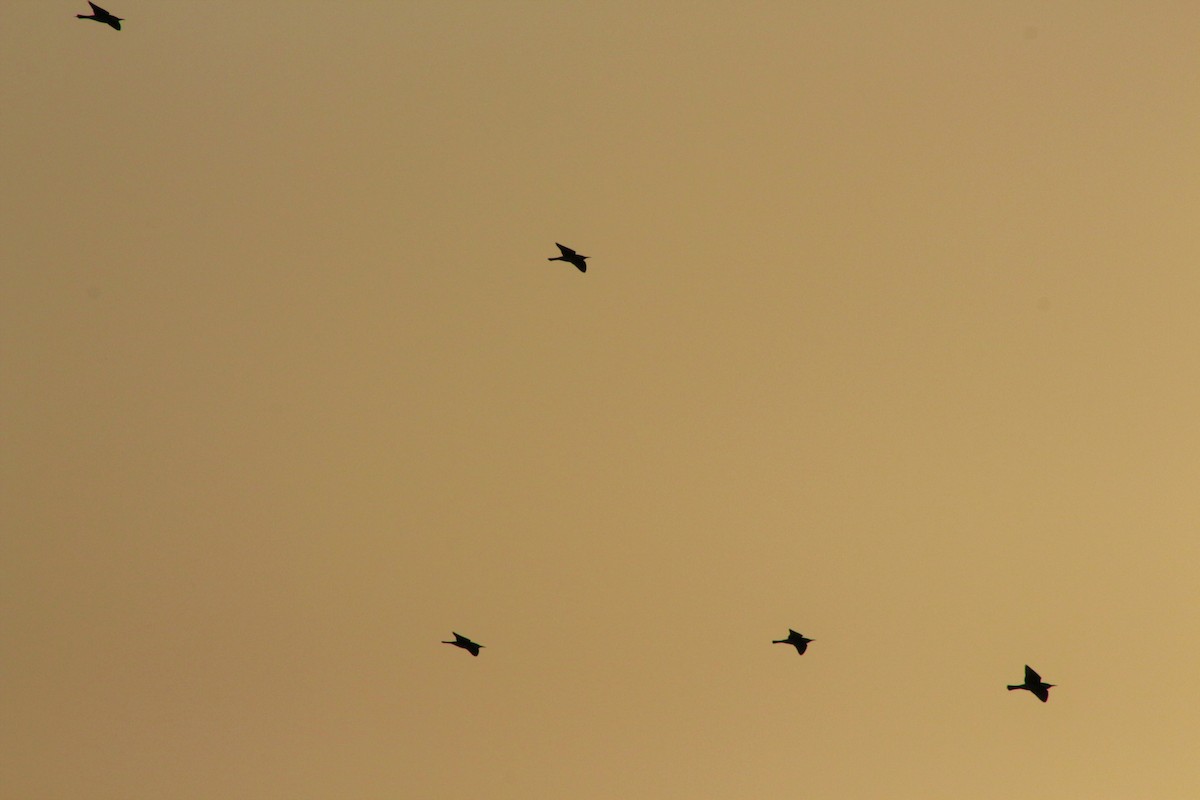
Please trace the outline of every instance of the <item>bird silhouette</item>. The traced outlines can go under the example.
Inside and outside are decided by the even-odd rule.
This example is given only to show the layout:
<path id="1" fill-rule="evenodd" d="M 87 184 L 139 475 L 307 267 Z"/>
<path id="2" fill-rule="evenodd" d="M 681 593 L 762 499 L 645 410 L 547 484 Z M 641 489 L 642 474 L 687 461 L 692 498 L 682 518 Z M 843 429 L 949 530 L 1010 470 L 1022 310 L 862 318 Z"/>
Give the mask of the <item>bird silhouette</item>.
<path id="1" fill-rule="evenodd" d="M 788 637 L 782 640 L 773 640 L 773 643 L 781 643 L 791 645 L 795 647 L 798 654 L 803 655 L 806 651 L 809 643 L 816 640 L 810 639 L 795 631 L 790 628 Z"/>
<path id="2" fill-rule="evenodd" d="M 1018 685 L 1007 685 L 1008 690 L 1024 689 L 1029 691 L 1044 703 L 1048 701 L 1048 690 L 1055 685 L 1043 682 L 1039 674 L 1026 664 L 1025 669 L 1025 683 Z"/>
<path id="3" fill-rule="evenodd" d="M 77 14 L 77 18 L 84 19 L 90 19 L 98 22 L 107 24 L 118 31 L 121 30 L 121 24 L 122 18 L 118 18 L 89 0 L 89 4 L 93 10 L 93 14 L 87 15 Z"/>
<path id="4" fill-rule="evenodd" d="M 453 631 L 455 641 L 444 641 L 441 643 L 451 644 L 466 650 L 476 657 L 479 655 L 479 650 L 484 646 L 476 643 L 469 639 Z"/>
<path id="5" fill-rule="evenodd" d="M 590 257 L 578 254 L 575 250 L 556 243 L 561 252 L 559 257 L 548 258 L 548 261 L 560 260 L 572 264 L 582 272 L 586 273 L 586 259 Z"/>

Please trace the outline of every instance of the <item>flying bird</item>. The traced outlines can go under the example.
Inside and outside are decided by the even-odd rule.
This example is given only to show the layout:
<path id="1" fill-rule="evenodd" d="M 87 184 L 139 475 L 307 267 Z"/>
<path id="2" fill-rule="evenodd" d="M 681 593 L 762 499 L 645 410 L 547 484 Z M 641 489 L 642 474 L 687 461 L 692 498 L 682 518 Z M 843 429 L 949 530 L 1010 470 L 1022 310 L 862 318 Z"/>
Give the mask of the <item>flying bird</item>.
<path id="1" fill-rule="evenodd" d="M 455 641 L 443 641 L 442 643 L 450 644 L 465 649 L 473 655 L 477 657 L 481 648 L 485 646 L 476 643 L 469 639 L 453 631 Z"/>
<path id="2" fill-rule="evenodd" d="M 586 272 L 586 260 L 590 257 L 578 254 L 575 250 L 556 243 L 561 252 L 559 257 L 548 258 L 548 261 L 560 260 L 572 264 L 582 272 Z"/>
<path id="3" fill-rule="evenodd" d="M 93 14 L 89 15 L 76 14 L 77 18 L 84 19 L 90 19 L 98 22 L 107 24 L 116 30 L 120 31 L 122 18 L 118 18 L 89 0 L 89 4 L 93 10 Z"/>
<path id="4" fill-rule="evenodd" d="M 1039 674 L 1026 664 L 1025 669 L 1025 682 L 1020 685 L 1008 685 L 1009 691 L 1013 690 L 1024 689 L 1029 691 L 1044 703 L 1048 701 L 1048 690 L 1055 685 L 1043 682 Z"/>
<path id="5" fill-rule="evenodd" d="M 790 628 L 788 637 L 782 640 L 773 640 L 773 643 L 781 643 L 791 645 L 795 647 L 798 654 L 802 655 L 806 652 L 808 644 L 814 640 L 810 639 L 795 631 Z"/>

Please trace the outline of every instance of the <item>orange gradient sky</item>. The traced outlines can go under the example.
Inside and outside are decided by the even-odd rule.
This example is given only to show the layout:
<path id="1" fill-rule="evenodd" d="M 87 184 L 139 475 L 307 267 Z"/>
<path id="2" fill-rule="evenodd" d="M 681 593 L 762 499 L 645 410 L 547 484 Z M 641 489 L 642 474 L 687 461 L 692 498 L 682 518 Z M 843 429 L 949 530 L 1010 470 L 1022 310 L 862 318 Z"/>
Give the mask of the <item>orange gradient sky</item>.
<path id="1" fill-rule="evenodd" d="M 1194 798 L 1200 795 L 1200 238 L 1200 5 L 1193 3 L 876 2 L 255 2 L 108 0 L 123 31 L 76 19 L 86 2 L 15 0 L 0 27 L 0 664 L 0 795 L 22 800 L 245 800 L 445 798 L 631 800 Z M 1048 704 L 1006 689 L 1029 663 L 1054 685 Z M 592 257 L 586 276 L 550 258 L 557 240 Z M 440 643 L 454 630 L 487 645 L 479 659 Z M 804 657 L 775 644 L 792 627 L 816 640 Z"/>

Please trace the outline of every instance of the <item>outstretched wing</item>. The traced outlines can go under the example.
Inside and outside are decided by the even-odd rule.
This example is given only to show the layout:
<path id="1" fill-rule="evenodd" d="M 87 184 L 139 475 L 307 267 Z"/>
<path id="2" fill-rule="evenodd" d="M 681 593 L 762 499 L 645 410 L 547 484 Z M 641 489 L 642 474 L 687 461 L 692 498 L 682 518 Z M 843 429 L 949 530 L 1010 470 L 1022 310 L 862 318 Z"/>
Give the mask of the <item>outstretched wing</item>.
<path id="1" fill-rule="evenodd" d="M 1031 685 L 1041 683 L 1040 675 L 1026 664 L 1025 669 L 1025 677 L 1026 683 Z"/>
<path id="2" fill-rule="evenodd" d="M 1048 701 L 1048 686 L 1044 685 L 1038 685 L 1029 689 L 1040 701 L 1044 703 Z"/>
<path id="3" fill-rule="evenodd" d="M 93 10 L 94 13 L 103 16 L 108 16 L 109 14 L 107 11 L 89 0 L 89 4 Z"/>
<path id="4" fill-rule="evenodd" d="M 575 257 L 577 253 L 573 249 L 563 246 L 562 244 L 556 243 L 556 246 L 560 249 L 562 257 L 569 258 Z"/>

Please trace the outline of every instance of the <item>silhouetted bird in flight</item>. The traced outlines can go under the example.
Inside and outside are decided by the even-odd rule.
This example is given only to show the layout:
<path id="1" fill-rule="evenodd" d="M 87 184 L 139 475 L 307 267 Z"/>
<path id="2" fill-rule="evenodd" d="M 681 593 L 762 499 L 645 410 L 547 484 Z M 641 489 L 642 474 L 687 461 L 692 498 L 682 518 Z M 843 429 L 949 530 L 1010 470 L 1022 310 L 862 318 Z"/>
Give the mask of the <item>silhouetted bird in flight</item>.
<path id="1" fill-rule="evenodd" d="M 1038 673 L 1026 664 L 1025 669 L 1025 683 L 1020 685 L 1007 685 L 1009 690 L 1025 689 L 1029 691 L 1044 703 L 1048 701 L 1048 689 L 1055 685 L 1043 682 Z"/>
<path id="2" fill-rule="evenodd" d="M 485 646 L 476 643 L 454 631 L 455 641 L 444 641 L 441 643 L 451 644 L 469 651 L 472 655 L 478 657 L 480 649 Z"/>
<path id="3" fill-rule="evenodd" d="M 578 254 L 575 250 L 556 243 L 561 252 L 560 257 L 548 258 L 548 261 L 561 260 L 574 265 L 582 272 L 586 272 L 586 259 L 590 257 Z"/>
<path id="4" fill-rule="evenodd" d="M 773 640 L 773 643 L 781 643 L 791 645 L 795 647 L 798 654 L 802 655 L 806 652 L 808 644 L 814 640 L 807 638 L 794 630 L 790 629 L 788 637 L 782 640 Z"/>
<path id="5" fill-rule="evenodd" d="M 116 17 L 109 12 L 93 3 L 89 0 L 89 4 L 93 10 L 93 14 L 87 15 L 77 14 L 77 18 L 84 19 L 90 19 L 98 22 L 107 24 L 119 31 L 121 27 L 122 18 Z"/>

